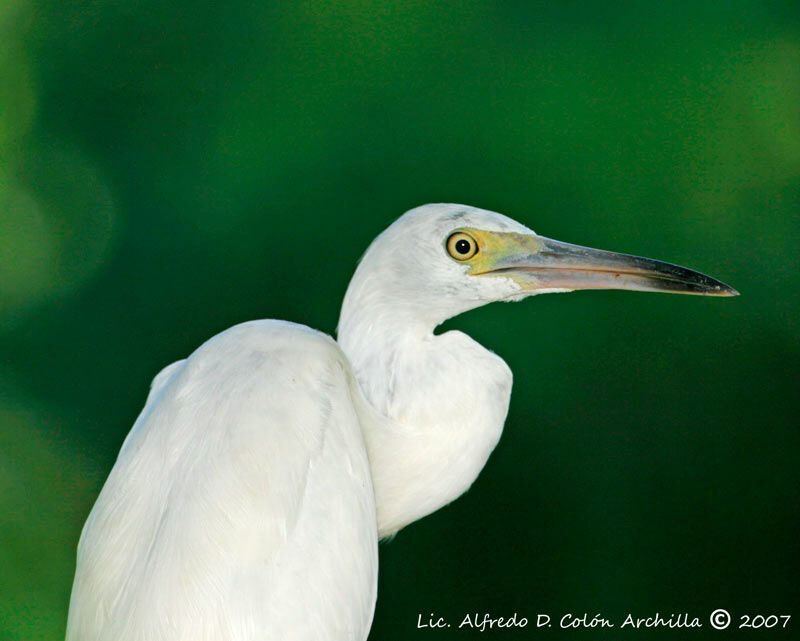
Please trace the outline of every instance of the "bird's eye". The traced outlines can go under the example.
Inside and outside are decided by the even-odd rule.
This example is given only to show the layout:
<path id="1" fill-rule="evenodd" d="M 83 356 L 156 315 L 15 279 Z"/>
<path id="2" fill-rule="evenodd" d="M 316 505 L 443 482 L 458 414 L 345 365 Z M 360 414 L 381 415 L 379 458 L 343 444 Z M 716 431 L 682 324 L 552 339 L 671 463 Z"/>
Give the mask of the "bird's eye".
<path id="1" fill-rule="evenodd" d="M 478 251 L 478 245 L 474 238 L 466 233 L 462 232 L 456 232 L 449 237 L 446 243 L 446 248 L 450 256 L 456 260 L 461 261 L 465 261 L 475 256 Z"/>

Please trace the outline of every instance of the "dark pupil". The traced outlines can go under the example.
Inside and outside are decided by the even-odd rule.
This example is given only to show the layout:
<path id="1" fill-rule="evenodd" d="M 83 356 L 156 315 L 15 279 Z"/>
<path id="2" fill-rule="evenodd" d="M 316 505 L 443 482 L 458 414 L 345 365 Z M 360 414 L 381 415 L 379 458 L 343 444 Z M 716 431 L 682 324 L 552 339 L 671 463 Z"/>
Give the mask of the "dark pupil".
<path id="1" fill-rule="evenodd" d="M 455 247 L 456 251 L 460 254 L 468 254 L 471 248 L 470 244 L 467 240 L 463 239 L 456 240 Z"/>

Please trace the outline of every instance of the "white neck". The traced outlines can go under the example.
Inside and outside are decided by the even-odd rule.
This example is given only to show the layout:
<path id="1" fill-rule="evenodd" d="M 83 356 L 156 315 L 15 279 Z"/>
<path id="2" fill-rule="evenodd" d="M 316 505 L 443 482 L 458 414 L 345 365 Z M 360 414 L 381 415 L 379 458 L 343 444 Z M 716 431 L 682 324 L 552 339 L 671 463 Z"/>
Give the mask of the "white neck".
<path id="1" fill-rule="evenodd" d="M 353 369 L 358 388 L 355 394 L 371 466 L 377 507 L 379 535 L 386 536 L 447 504 L 466 491 L 477 476 L 500 437 L 507 412 L 512 380 L 511 372 L 503 360 L 461 332 L 453 331 L 437 336 L 433 334 L 435 321 L 421 321 L 410 311 L 389 307 L 353 293 L 350 286 L 340 316 L 338 340 Z"/>

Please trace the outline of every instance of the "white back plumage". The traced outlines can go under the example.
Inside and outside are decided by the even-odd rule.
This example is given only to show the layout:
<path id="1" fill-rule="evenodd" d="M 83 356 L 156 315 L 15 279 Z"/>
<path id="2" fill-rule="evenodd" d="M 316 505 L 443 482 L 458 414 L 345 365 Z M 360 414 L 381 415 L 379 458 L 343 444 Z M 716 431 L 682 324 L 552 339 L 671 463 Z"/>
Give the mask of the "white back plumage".
<path id="1" fill-rule="evenodd" d="M 333 339 L 303 326 L 276 321 L 255 321 L 236 326 L 211 339 L 185 361 L 173 364 L 155 379 L 150 398 L 128 437 L 81 536 L 66 639 L 73 641 L 315 639 L 363 639 L 369 629 L 376 595 L 377 531 L 370 475 L 360 427 L 351 396 L 346 360 Z"/>

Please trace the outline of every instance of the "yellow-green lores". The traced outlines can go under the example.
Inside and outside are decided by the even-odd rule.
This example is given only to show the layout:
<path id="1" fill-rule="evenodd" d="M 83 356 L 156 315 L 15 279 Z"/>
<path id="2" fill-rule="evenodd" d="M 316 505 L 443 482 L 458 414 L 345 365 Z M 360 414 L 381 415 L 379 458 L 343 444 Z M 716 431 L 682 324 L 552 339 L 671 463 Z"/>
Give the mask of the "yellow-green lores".
<path id="1" fill-rule="evenodd" d="M 535 236 L 513 232 L 496 232 L 470 228 L 465 228 L 457 231 L 449 237 L 446 243 L 448 251 L 452 257 L 463 262 L 468 262 L 470 268 L 467 273 L 471 275 L 482 275 L 496 270 L 502 261 L 512 256 L 530 255 L 539 251 L 543 245 L 540 239 Z M 465 236 L 472 239 L 476 245 L 476 249 L 470 257 L 462 259 L 456 256 L 451 248 L 451 240 L 458 236 Z"/>

